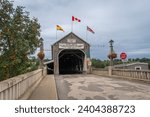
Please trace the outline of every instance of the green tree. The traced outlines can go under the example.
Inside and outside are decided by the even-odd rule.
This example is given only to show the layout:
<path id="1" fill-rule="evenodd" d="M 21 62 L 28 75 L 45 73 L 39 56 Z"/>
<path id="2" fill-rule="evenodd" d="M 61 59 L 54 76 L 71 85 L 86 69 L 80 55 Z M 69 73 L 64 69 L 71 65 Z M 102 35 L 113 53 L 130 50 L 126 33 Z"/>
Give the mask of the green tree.
<path id="1" fill-rule="evenodd" d="M 17 6 L 17 8 L 13 8 L 13 3 L 8 1 L 9 0 L 1 0 L 0 3 L 0 48 L 1 46 L 0 59 L 1 63 L 0 64 L 0 78 L 1 80 L 5 79 L 27 72 L 29 67 L 30 67 L 30 62 L 27 56 L 30 54 L 33 54 L 39 45 L 40 43 L 40 24 L 39 24 L 37 19 L 35 18 L 30 19 L 29 17 L 29 13 L 25 11 L 24 12 L 24 8 L 20 6 Z"/>
<path id="2" fill-rule="evenodd" d="M 105 67 L 105 63 L 102 61 L 98 59 L 93 59 L 91 60 L 92 62 L 92 66 L 96 68 L 104 68 Z"/>

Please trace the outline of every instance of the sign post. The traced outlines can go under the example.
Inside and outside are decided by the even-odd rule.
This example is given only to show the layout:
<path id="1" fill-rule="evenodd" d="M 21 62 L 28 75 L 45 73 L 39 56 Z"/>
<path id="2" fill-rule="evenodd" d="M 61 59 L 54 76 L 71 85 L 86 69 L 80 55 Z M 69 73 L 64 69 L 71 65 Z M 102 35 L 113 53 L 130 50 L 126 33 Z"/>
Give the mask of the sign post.
<path id="1" fill-rule="evenodd" d="M 123 64 L 123 70 L 124 68 L 124 64 L 125 66 L 124 62 L 127 57 L 127 54 L 124 52 L 123 51 L 120 55 L 121 60 L 122 58 Z"/>

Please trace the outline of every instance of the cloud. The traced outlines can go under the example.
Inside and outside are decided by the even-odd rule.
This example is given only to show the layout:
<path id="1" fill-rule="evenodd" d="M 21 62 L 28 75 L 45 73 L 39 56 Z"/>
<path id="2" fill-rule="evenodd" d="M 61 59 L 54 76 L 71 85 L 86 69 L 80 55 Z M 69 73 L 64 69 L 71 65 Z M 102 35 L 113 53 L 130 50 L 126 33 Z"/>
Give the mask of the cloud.
<path id="1" fill-rule="evenodd" d="M 124 51 L 129 52 L 132 58 L 136 53 L 136 57 L 149 57 L 148 53 L 149 49 L 150 39 L 149 40 L 150 34 L 149 32 L 150 28 L 150 14 L 149 16 L 150 6 L 149 8 L 150 1 L 148 0 L 118 0 L 113 1 L 99 0 L 61 0 L 38 0 L 34 1 L 28 0 L 15 0 L 14 3 L 16 5 L 26 6 L 25 10 L 29 11 L 32 17 L 37 17 L 41 25 L 42 31 L 41 33 L 46 43 L 45 44 L 49 43 L 49 45 L 55 42 L 56 38 L 56 32 L 55 27 L 57 24 L 63 26 L 65 33 L 58 32 L 58 39 L 59 39 L 67 34 L 71 31 L 71 16 L 73 15 L 81 19 L 81 23 L 74 24 L 74 32 L 82 38 L 85 39 L 86 25 L 90 26 L 95 31 L 95 35 L 88 33 L 88 37 L 87 41 L 91 44 L 92 50 L 92 58 L 107 59 L 107 54 L 109 50 L 109 45 L 108 43 L 110 39 L 114 39 L 114 48 L 117 53 Z M 104 45 L 104 47 L 98 47 L 92 45 Z M 134 50 L 140 50 L 137 52 Z"/>
<path id="2" fill-rule="evenodd" d="M 128 54 L 133 55 L 145 54 L 149 54 L 150 57 L 150 48 L 144 48 L 146 49 L 141 49 L 130 51 L 129 50 Z"/>

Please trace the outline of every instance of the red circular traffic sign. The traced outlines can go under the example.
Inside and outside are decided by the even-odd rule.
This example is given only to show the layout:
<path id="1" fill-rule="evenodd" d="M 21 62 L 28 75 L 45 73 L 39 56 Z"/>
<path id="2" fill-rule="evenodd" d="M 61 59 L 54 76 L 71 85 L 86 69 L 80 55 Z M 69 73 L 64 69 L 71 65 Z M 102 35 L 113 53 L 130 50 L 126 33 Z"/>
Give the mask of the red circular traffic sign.
<path id="1" fill-rule="evenodd" d="M 126 59 L 127 55 L 125 52 L 122 52 L 120 55 L 121 60 L 122 59 Z"/>

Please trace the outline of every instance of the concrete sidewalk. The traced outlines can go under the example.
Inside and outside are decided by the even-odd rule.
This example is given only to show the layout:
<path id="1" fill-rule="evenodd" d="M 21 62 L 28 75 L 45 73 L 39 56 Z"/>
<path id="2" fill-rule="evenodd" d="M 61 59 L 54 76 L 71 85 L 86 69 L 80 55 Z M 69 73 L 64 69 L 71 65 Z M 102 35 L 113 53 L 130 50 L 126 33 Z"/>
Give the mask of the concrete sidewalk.
<path id="1" fill-rule="evenodd" d="M 57 100 L 58 99 L 57 96 L 56 83 L 55 82 L 54 75 L 47 75 L 36 88 L 29 98 L 28 100 Z"/>

